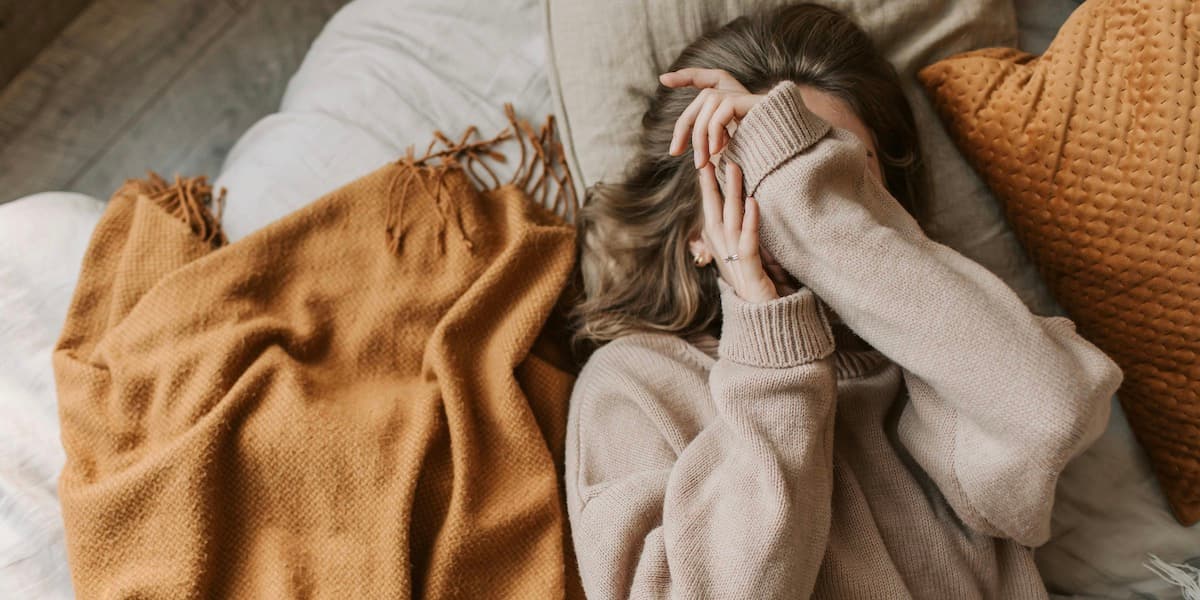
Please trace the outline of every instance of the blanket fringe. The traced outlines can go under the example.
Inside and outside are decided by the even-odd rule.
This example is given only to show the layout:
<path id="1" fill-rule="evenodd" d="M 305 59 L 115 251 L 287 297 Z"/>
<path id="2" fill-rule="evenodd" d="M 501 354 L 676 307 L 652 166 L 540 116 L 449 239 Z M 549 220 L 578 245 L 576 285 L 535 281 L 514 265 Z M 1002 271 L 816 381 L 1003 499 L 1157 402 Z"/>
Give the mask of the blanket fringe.
<path id="1" fill-rule="evenodd" d="M 1152 553 L 1148 553 L 1149 561 L 1143 563 L 1144 566 L 1166 581 L 1177 586 L 1182 590 L 1185 600 L 1200 600 L 1200 568 L 1183 563 L 1168 563 Z"/>
<path id="2" fill-rule="evenodd" d="M 433 200 L 439 218 L 437 241 L 439 253 L 445 253 L 445 236 L 448 226 L 453 225 L 469 251 L 473 250 L 474 244 L 463 224 L 459 205 L 443 195 L 445 173 L 451 169 L 461 169 L 480 191 L 512 185 L 522 190 L 537 202 L 565 220 L 573 221 L 579 204 L 570 172 L 567 168 L 563 145 L 556 139 L 554 115 L 548 115 L 544 124 L 537 130 L 527 121 L 517 117 L 511 103 L 505 103 L 504 108 L 510 126 L 488 140 L 471 140 L 479 132 L 476 126 L 469 126 L 456 141 L 437 130 L 422 156 L 417 157 L 413 145 L 407 148 L 405 156 L 395 163 L 410 167 L 398 170 L 387 191 L 388 207 L 386 226 L 390 248 L 398 254 L 402 251 L 404 233 L 403 218 L 404 203 L 415 185 L 421 186 L 423 192 Z M 507 162 L 507 156 L 493 149 L 498 143 L 514 138 L 519 144 L 520 158 L 513 176 L 503 183 L 488 161 Z M 392 195 L 398 186 L 400 190 L 399 196 Z"/>
<path id="3" fill-rule="evenodd" d="M 203 241 L 218 247 L 228 242 L 220 225 L 223 214 L 226 192 L 224 188 L 214 197 L 212 187 L 205 176 L 190 177 L 186 178 L 175 175 L 173 183 L 169 183 L 157 173 L 150 171 L 145 179 L 129 180 L 125 185 L 132 186 L 135 194 L 144 195 L 172 216 L 186 223 L 194 233 Z"/>

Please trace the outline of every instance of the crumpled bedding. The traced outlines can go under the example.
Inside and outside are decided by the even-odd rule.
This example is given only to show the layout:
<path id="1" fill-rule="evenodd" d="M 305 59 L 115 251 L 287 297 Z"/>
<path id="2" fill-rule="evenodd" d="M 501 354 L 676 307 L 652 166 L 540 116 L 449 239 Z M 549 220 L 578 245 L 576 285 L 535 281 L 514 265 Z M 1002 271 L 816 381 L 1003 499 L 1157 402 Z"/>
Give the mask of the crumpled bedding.
<path id="1" fill-rule="evenodd" d="M 60 440 L 54 380 L 51 368 L 51 352 L 61 330 L 91 232 L 102 211 L 104 205 L 87 195 L 66 193 L 44 193 L 0 206 L 0 598 L 36 598 L 49 600 L 72 597 L 56 483 L 65 458 Z"/>
<path id="2" fill-rule="evenodd" d="M 552 110 L 546 75 L 541 0 L 482 2 L 471 0 L 355 0 L 334 17 L 314 44 L 287 91 L 280 110 L 249 129 L 232 150 L 216 183 L 229 189 L 223 229 L 233 241 L 400 155 L 409 144 L 425 144 L 434 128 L 453 134 L 474 122 L 486 136 L 504 128 L 504 116 L 491 109 L 499 101 L 512 100 L 519 114 L 534 121 Z M 0 206 L 0 598 L 72 598 L 55 483 L 63 462 L 49 353 L 62 327 L 87 241 L 103 207 L 99 200 L 77 194 L 41 194 Z M 1160 600 L 1183 598 L 1177 588 L 1157 578 L 1140 564 L 1147 550 L 1181 561 L 1187 548 L 1200 549 L 1200 529 L 1174 526 L 1139 450 L 1133 443 L 1118 404 L 1114 406 L 1112 425 L 1094 447 L 1069 466 L 1060 483 L 1054 520 L 1055 539 L 1035 555 L 1052 591 L 1076 591 L 1080 598 L 1156 598 Z M 1071 0 L 1016 0 L 1023 42 L 1045 45 L 1075 3 Z M 479 120 L 478 115 L 495 114 L 494 121 Z"/>

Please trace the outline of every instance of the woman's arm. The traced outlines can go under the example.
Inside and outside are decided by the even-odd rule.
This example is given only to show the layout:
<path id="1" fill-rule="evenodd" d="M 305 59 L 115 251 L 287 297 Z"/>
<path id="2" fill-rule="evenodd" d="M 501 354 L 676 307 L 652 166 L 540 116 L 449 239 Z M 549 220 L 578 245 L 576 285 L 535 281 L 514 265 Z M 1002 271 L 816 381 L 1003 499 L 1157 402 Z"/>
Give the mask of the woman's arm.
<path id="1" fill-rule="evenodd" d="M 762 304 L 743 301 L 720 279 L 724 319 L 717 357 L 706 384 L 699 368 L 679 361 L 677 341 L 663 336 L 645 336 L 635 343 L 614 342 L 596 352 L 581 373 L 572 398 L 566 469 L 568 507 L 580 572 L 588 598 L 751 598 L 806 597 L 811 593 L 826 547 L 830 522 L 833 418 L 837 386 L 830 356 L 835 342 L 818 299 L 807 289 Z M 693 395 L 706 388 L 713 401 Z M 706 420 L 694 416 L 712 411 Z"/>
<path id="2" fill-rule="evenodd" d="M 1010 288 L 990 271 L 946 246 L 932 241 L 868 169 L 865 147 L 852 133 L 825 123 L 805 106 L 796 84 L 783 81 L 744 117 L 724 154 L 743 169 L 747 191 L 761 203 L 762 243 L 787 271 L 809 287 L 859 335 L 902 367 L 910 397 L 899 422 L 900 439 L 968 526 L 1033 547 L 1047 542 L 1055 483 L 1065 464 L 1089 446 L 1104 431 L 1110 412 L 1110 399 L 1124 376 L 1114 361 L 1077 333 L 1071 319 L 1033 315 Z"/>

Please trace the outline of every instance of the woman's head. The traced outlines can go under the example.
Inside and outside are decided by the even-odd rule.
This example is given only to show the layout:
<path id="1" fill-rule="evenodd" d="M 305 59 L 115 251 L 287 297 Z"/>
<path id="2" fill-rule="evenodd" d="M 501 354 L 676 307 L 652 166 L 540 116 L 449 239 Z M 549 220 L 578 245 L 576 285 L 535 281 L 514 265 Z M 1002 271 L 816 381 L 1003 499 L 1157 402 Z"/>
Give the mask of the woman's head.
<path id="1" fill-rule="evenodd" d="M 717 321 L 720 306 L 715 267 L 696 267 L 688 250 L 703 222 L 697 174 L 689 152 L 671 157 L 668 152 L 677 119 L 697 93 L 696 89 L 659 86 L 643 118 L 640 146 L 623 182 L 595 185 L 578 219 L 581 247 L 580 265 L 586 297 L 575 309 L 578 338 L 602 342 L 636 331 L 658 331 L 686 335 L 709 328 Z M 799 4 L 741 17 L 689 44 L 671 66 L 670 71 L 691 67 L 725 70 L 753 93 L 764 93 L 784 79 L 800 84 L 806 101 L 817 114 L 874 142 L 885 184 L 896 199 L 912 214 L 922 186 L 920 153 L 912 113 L 893 67 L 877 51 L 866 33 L 836 10 L 813 4 Z"/>

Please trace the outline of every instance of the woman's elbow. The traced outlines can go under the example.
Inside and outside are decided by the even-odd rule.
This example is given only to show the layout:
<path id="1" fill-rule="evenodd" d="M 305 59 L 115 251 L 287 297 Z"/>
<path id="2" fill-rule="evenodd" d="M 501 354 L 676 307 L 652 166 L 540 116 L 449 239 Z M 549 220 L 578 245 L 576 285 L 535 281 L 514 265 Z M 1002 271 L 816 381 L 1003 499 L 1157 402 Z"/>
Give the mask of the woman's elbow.
<path id="1" fill-rule="evenodd" d="M 1112 398 L 1123 381 L 1123 372 L 1117 363 L 1106 354 L 1088 342 L 1083 341 L 1083 348 L 1075 351 L 1076 360 L 1071 367 L 1071 372 L 1062 374 L 1068 384 L 1057 388 L 1063 392 L 1063 396 L 1051 400 L 1063 410 L 1063 419 L 1059 425 L 1043 432 L 1041 439 L 1036 441 L 1043 449 L 1047 468 L 1056 473 L 1064 468 L 1066 464 L 1087 450 L 1106 430 L 1112 414 Z"/>
<path id="2" fill-rule="evenodd" d="M 1092 445 L 1106 430 L 1112 413 L 1112 398 L 1119 388 L 1124 378 L 1123 371 L 1115 361 L 1099 349 L 1095 349 L 1093 358 L 1096 364 L 1095 368 L 1084 372 L 1078 385 L 1080 397 L 1077 401 L 1084 407 L 1080 420 L 1080 442 L 1070 451 L 1067 461 L 1073 459 Z"/>

